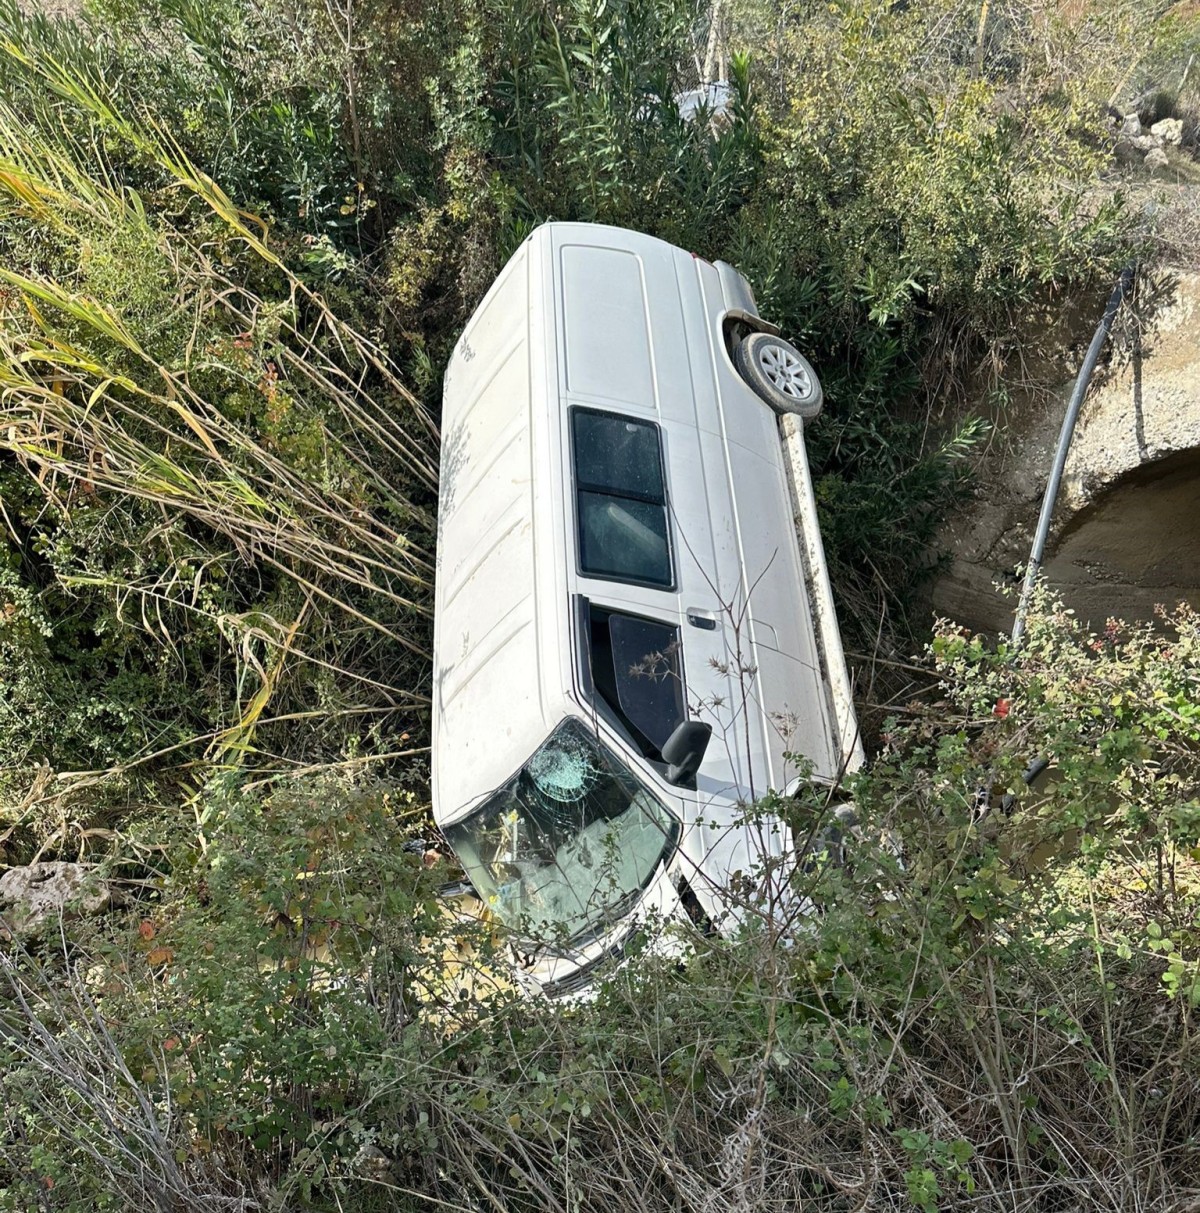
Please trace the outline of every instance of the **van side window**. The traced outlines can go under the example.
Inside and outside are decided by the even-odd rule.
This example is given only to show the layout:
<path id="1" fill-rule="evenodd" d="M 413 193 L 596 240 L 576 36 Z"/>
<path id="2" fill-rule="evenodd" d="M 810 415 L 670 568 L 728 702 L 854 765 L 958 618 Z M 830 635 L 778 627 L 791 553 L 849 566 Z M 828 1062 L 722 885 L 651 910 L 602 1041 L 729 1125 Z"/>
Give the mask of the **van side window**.
<path id="1" fill-rule="evenodd" d="M 572 410 L 572 428 L 581 572 L 639 584 L 668 587 L 673 583 L 659 426 L 619 415 L 578 408 Z"/>
<path id="2" fill-rule="evenodd" d="M 645 757 L 661 761 L 661 749 L 676 727 L 686 719 L 685 698 L 680 666 L 679 628 L 590 604 L 588 610 L 590 631 L 591 673 L 594 690 L 628 732 Z"/>

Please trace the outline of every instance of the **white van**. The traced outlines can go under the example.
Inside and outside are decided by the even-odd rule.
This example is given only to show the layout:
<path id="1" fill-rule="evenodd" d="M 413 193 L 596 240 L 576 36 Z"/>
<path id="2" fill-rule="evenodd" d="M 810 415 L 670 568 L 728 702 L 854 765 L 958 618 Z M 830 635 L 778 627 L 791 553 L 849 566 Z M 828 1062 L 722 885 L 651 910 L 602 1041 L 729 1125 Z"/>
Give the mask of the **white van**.
<path id="1" fill-rule="evenodd" d="M 536 229 L 504 268 L 457 343 L 445 376 L 434 643 L 433 814 L 483 902 L 526 937 L 542 941 L 529 962 L 534 976 L 551 994 L 582 985 L 598 962 L 619 952 L 638 921 L 652 909 L 668 917 L 698 906 L 714 924 L 729 920 L 728 889 L 747 891 L 792 843 L 778 821 L 745 811 L 769 789 L 790 792 L 802 777 L 830 785 L 862 758 L 804 453 L 801 419 L 820 410 L 820 387 L 806 361 L 757 315 L 751 290 L 741 275 L 647 236 L 606 226 L 555 223 Z"/>

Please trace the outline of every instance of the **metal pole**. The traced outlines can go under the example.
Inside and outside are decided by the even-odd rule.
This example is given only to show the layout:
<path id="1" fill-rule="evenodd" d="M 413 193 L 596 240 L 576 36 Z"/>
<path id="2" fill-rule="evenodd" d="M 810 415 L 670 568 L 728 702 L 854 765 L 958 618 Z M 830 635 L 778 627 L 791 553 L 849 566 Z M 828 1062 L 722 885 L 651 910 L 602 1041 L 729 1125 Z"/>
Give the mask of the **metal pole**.
<path id="1" fill-rule="evenodd" d="M 1117 313 L 1133 280 L 1134 266 L 1128 266 L 1122 272 L 1095 332 L 1076 380 L 1062 425 L 1053 464 L 1047 484 L 1011 637 L 1013 647 L 1018 646 L 1024 633 L 1025 621 L 1033 591 L 1040 571 L 1053 513 L 1077 419 L 1099 356 Z"/>

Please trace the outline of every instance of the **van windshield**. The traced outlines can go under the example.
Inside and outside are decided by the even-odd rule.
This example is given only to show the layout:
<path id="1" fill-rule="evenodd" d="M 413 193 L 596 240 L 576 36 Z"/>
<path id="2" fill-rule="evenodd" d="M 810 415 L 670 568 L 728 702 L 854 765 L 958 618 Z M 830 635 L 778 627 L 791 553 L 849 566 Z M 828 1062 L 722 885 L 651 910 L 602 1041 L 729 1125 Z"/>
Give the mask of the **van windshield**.
<path id="1" fill-rule="evenodd" d="M 481 898 L 508 924 L 547 942 L 582 944 L 603 933 L 606 928 L 630 912 L 664 856 L 674 845 L 678 827 L 672 815 L 581 722 L 569 719 L 561 723 L 519 772 L 470 817 L 444 831 Z"/>

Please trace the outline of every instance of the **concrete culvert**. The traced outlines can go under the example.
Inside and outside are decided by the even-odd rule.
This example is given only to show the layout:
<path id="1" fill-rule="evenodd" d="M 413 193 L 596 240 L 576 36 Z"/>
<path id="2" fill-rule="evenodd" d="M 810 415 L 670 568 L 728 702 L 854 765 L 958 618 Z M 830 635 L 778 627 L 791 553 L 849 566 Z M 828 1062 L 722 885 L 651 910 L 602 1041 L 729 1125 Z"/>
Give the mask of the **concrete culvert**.
<path id="1" fill-rule="evenodd" d="M 1183 600 L 1200 607 L 1200 449 L 1191 449 L 1136 468 L 1111 485 L 1069 521 L 1044 566 L 1045 578 L 1092 628 L 1100 628 L 1111 615 L 1131 621 L 1152 619 L 1156 603 L 1172 606 Z"/>
<path id="2" fill-rule="evenodd" d="M 1171 289 L 1142 321 L 1141 340 L 1120 352 L 1088 392 L 1068 458 L 1041 572 L 1046 582 L 1094 629 L 1114 616 L 1134 622 L 1152 620 L 1156 604 L 1172 607 L 1182 601 L 1200 606 L 1200 273 L 1181 269 L 1168 276 Z M 930 604 L 935 612 L 986 634 L 1011 632 L 1017 598 L 1004 595 L 997 586 L 1019 587 L 1021 569 L 1026 565 L 1070 389 L 1066 381 L 1061 389 L 994 419 L 1002 438 L 979 466 L 975 501 L 948 521 L 941 536 L 951 561 L 932 587 Z"/>

